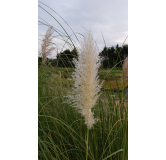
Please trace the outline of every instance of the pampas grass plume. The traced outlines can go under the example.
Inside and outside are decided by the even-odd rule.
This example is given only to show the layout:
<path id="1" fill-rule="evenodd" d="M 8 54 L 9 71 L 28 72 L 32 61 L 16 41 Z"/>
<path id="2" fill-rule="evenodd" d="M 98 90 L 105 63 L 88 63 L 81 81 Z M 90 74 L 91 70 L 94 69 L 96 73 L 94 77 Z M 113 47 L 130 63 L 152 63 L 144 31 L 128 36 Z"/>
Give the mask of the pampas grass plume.
<path id="1" fill-rule="evenodd" d="M 97 47 L 94 42 L 91 32 L 87 32 L 84 36 L 84 37 L 81 43 L 81 47 L 79 51 L 78 52 L 78 60 L 74 59 L 73 62 L 75 65 L 75 71 L 73 72 L 72 77 L 74 81 L 74 86 L 72 89 L 72 94 L 68 97 L 70 97 L 73 103 L 73 105 L 72 106 L 76 108 L 85 118 L 85 125 L 86 123 L 88 129 L 91 129 L 96 122 L 97 120 L 94 116 L 94 112 L 91 110 L 94 106 L 99 96 L 99 92 L 103 83 L 99 84 L 98 71 L 99 68 L 101 63 Z"/>
<path id="2" fill-rule="evenodd" d="M 128 79 L 128 57 L 126 57 L 125 61 L 124 59 L 123 68 L 124 76 L 125 80 Z"/>
<path id="3" fill-rule="evenodd" d="M 52 41 L 52 37 L 51 37 L 53 33 L 53 32 L 52 28 L 48 28 L 48 29 L 43 40 L 43 42 L 41 46 L 42 50 L 42 64 L 45 64 L 46 58 L 49 54 L 50 56 L 51 51 L 55 48 L 51 47 L 50 46 L 50 42 Z"/>

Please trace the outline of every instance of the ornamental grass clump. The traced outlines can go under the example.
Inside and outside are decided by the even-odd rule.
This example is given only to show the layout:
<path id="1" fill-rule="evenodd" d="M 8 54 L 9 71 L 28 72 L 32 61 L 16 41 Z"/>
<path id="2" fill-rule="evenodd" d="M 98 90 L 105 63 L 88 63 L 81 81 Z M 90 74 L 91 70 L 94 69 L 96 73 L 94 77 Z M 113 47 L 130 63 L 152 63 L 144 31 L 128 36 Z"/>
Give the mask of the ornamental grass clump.
<path id="1" fill-rule="evenodd" d="M 94 111 L 91 110 L 94 106 L 99 96 L 99 92 L 103 83 L 99 84 L 98 70 L 100 66 L 101 63 L 97 47 L 93 39 L 92 34 L 91 32 L 87 32 L 84 36 L 83 40 L 81 42 L 81 47 L 79 51 L 78 52 L 78 61 L 77 59 L 73 59 L 73 63 L 75 64 L 75 70 L 72 75 L 73 81 L 74 79 L 74 86 L 72 89 L 72 94 L 68 97 L 70 97 L 73 103 L 72 106 L 76 108 L 83 117 L 85 117 L 85 123 L 88 129 L 91 129 L 96 122 L 97 120 L 94 116 Z"/>

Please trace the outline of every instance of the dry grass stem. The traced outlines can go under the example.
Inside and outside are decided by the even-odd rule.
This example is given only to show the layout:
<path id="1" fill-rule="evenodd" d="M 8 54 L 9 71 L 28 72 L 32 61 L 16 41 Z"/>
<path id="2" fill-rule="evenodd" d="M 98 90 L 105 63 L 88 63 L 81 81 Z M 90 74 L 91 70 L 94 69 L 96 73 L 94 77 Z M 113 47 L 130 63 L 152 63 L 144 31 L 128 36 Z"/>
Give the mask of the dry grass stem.
<path id="1" fill-rule="evenodd" d="M 128 57 L 124 60 L 123 67 L 124 77 L 126 81 L 128 78 Z"/>

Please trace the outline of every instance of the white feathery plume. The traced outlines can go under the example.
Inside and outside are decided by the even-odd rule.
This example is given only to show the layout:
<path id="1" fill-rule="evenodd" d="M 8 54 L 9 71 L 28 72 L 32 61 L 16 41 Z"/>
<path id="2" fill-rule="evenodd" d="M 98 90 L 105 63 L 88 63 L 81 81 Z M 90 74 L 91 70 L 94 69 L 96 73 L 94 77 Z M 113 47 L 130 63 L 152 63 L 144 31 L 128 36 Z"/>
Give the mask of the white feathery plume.
<path id="1" fill-rule="evenodd" d="M 53 31 L 52 27 L 50 28 L 48 28 L 48 29 L 43 40 L 43 42 L 41 46 L 42 50 L 42 64 L 45 64 L 46 58 L 46 57 L 50 55 L 51 51 L 54 50 L 54 47 L 50 47 L 50 44 L 53 38 L 51 37 L 53 33 Z"/>
<path id="2" fill-rule="evenodd" d="M 73 62 L 75 65 L 75 70 L 72 75 L 72 77 L 74 81 L 74 86 L 71 93 L 72 93 L 69 97 L 73 103 L 72 106 L 78 109 L 78 110 L 85 118 L 85 124 L 87 125 L 88 129 L 92 128 L 94 123 L 98 120 L 94 117 L 94 112 L 91 110 L 94 106 L 99 96 L 99 92 L 103 83 L 99 84 L 98 71 L 99 68 L 101 63 L 97 47 L 94 42 L 91 32 L 87 32 L 89 33 L 85 34 L 83 39 L 81 43 L 81 48 L 78 52 L 78 60 L 74 59 L 73 58 Z"/>

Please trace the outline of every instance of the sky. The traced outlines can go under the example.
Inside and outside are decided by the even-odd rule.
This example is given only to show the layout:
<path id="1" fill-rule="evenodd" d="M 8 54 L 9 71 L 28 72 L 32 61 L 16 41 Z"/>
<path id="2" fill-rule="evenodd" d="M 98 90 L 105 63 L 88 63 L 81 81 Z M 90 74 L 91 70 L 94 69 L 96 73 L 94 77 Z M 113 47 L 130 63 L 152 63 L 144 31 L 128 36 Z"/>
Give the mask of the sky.
<path id="1" fill-rule="evenodd" d="M 39 7 L 38 8 L 38 16 L 39 16 L 38 20 L 40 21 L 38 27 L 39 42 L 38 45 L 39 50 L 41 50 L 41 41 L 49 26 L 41 25 L 41 22 L 47 23 L 57 29 L 63 32 L 63 33 L 67 32 L 71 36 L 75 43 L 77 47 L 79 47 L 79 43 L 74 36 L 72 30 L 74 31 L 79 40 L 83 37 L 79 34 L 84 34 L 87 30 L 91 30 L 95 41 L 100 51 L 102 50 L 105 45 L 108 47 L 114 46 L 118 44 L 121 46 L 123 43 L 128 44 L 128 0 L 69 0 L 63 0 L 59 1 L 51 0 L 42 0 L 38 2 Z M 56 53 L 62 51 L 60 50 L 69 49 L 69 46 L 65 45 L 63 49 L 64 42 L 58 38 L 53 38 L 53 41 L 56 45 L 55 49 L 50 57 L 56 57 Z M 57 37 L 58 33 L 54 32 L 53 36 Z M 61 19 L 63 18 L 69 25 L 69 26 Z M 62 25 L 65 31 L 62 28 L 58 23 L 58 22 Z M 51 7 L 55 12 L 50 9 Z M 57 15 L 59 14 L 62 18 Z M 43 5 L 46 4 L 47 6 Z M 49 6 L 50 8 L 46 7 Z M 71 31 L 70 26 L 72 29 Z"/>

